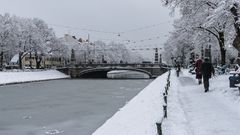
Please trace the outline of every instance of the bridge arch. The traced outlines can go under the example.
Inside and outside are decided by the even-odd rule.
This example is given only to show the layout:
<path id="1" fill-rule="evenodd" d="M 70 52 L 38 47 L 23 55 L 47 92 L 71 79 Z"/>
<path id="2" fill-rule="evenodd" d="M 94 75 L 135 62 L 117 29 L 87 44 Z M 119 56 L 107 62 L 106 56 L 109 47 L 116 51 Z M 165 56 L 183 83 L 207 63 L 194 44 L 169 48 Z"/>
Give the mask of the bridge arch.
<path id="1" fill-rule="evenodd" d="M 78 75 L 78 77 L 83 78 L 107 78 L 107 74 L 109 71 L 116 70 L 124 70 L 135 71 L 147 74 L 147 76 L 148 74 L 150 78 L 152 78 L 152 74 L 149 72 L 145 70 L 141 69 L 132 68 L 116 67 L 110 67 L 106 68 L 107 67 L 103 68 L 98 68 L 88 69 L 81 71 Z"/>

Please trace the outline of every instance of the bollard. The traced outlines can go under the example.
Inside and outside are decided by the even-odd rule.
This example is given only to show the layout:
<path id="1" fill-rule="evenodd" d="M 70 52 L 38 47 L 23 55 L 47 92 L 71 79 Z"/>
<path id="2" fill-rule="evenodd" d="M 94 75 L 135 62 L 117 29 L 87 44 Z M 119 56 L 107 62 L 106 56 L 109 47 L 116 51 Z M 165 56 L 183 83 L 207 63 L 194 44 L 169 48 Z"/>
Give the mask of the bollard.
<path id="1" fill-rule="evenodd" d="M 168 85 L 166 84 L 167 91 L 169 89 Z"/>
<path id="2" fill-rule="evenodd" d="M 163 105 L 164 117 L 165 118 L 167 118 L 167 105 L 165 105 L 167 104 Z"/>
<path id="3" fill-rule="evenodd" d="M 169 88 L 165 87 L 165 94 L 168 95 L 168 89 Z"/>
<path id="4" fill-rule="evenodd" d="M 157 129 L 158 135 L 162 135 L 162 123 L 156 123 L 157 127 Z"/>
<path id="5" fill-rule="evenodd" d="M 167 96 L 164 92 L 164 100 L 167 105 Z"/>

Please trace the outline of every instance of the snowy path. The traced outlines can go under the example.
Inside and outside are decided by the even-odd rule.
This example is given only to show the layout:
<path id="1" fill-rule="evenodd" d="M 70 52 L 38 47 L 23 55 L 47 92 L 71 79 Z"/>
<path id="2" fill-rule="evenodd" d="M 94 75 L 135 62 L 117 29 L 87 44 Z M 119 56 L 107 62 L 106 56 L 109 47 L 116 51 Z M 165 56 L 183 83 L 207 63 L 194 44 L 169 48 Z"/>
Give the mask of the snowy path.
<path id="1" fill-rule="evenodd" d="M 170 117 L 172 116 L 169 121 L 168 126 L 171 131 L 169 134 L 175 133 L 171 130 L 173 130 L 180 127 L 182 131 L 181 134 L 186 135 L 186 133 L 190 135 L 238 135 L 240 132 L 240 113 L 238 107 L 228 103 L 225 98 L 223 98 L 214 92 L 214 86 L 211 85 L 215 84 L 210 82 L 210 93 L 204 93 L 203 85 L 198 85 L 196 81 L 193 76 L 188 76 L 185 72 L 178 78 L 173 75 L 172 80 L 176 82 L 173 87 L 172 92 L 172 96 L 169 103 L 170 109 Z M 178 122 L 175 122 L 177 118 Z M 178 107 L 178 109 L 175 108 Z"/>

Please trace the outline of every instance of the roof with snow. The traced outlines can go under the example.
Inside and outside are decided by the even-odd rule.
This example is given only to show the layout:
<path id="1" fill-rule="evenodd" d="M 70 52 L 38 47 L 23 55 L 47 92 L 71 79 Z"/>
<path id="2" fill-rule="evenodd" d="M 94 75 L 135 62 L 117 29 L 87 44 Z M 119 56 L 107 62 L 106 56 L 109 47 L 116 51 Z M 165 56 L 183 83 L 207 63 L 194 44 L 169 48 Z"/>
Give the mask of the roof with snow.
<path id="1" fill-rule="evenodd" d="M 11 63 L 17 63 L 19 60 L 19 54 L 15 54 L 12 58 L 10 62 Z"/>

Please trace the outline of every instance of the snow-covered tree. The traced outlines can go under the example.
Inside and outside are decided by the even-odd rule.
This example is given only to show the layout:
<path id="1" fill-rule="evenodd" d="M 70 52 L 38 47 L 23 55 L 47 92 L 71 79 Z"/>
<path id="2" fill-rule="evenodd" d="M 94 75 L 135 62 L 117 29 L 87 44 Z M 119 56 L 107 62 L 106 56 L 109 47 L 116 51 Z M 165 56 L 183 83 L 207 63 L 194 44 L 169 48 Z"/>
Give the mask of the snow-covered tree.
<path id="1" fill-rule="evenodd" d="M 46 55 L 49 53 L 57 52 L 58 50 L 58 53 L 64 54 L 66 53 L 62 52 L 66 50 L 64 46 L 60 42 L 55 35 L 52 29 L 48 27 L 48 25 L 43 21 L 39 19 L 35 18 L 36 19 L 23 18 L 15 16 L 11 16 L 8 14 L 4 14 L 6 15 L 0 15 L 0 30 L 1 62 L 4 56 L 8 62 L 11 58 L 11 57 L 17 53 L 19 53 L 19 63 L 21 63 L 21 57 L 23 53 L 23 52 L 27 52 L 31 54 L 35 54 L 36 59 L 37 67 L 39 66 L 42 59 L 42 57 L 40 56 Z"/>
<path id="2" fill-rule="evenodd" d="M 79 63 L 93 62 L 96 63 L 106 63 L 104 62 L 113 63 L 117 63 L 121 62 L 126 63 L 131 63 L 135 62 L 135 63 L 143 61 L 140 55 L 129 51 L 124 44 L 114 43 L 116 42 L 111 42 L 108 44 L 105 43 L 101 41 L 89 42 L 80 42 L 69 35 L 65 35 L 65 37 L 61 38 L 61 42 L 67 46 L 68 50 L 68 54 L 70 58 L 71 50 L 72 49 L 76 50 L 75 51 L 76 62 Z"/>
<path id="3" fill-rule="evenodd" d="M 234 38 L 234 34 L 235 36 L 238 30 L 234 31 L 234 25 L 237 22 L 236 17 L 233 12 L 238 13 L 239 9 L 236 3 L 240 2 L 237 0 L 163 0 L 165 4 L 173 9 L 178 8 L 181 14 L 181 18 L 179 19 L 180 23 L 175 31 L 179 31 L 179 29 L 186 29 L 187 33 L 191 33 L 193 38 L 190 38 L 194 44 L 195 49 L 197 48 L 201 48 L 201 46 L 210 45 L 215 49 L 218 45 L 218 49 L 213 50 L 219 50 L 221 55 L 221 64 L 226 64 L 226 51 L 232 49 L 227 49 L 229 45 L 232 45 Z M 182 38 L 180 40 L 185 40 L 189 37 L 186 35 L 181 35 Z M 168 41 L 176 40 L 180 41 L 179 38 L 172 38 Z M 175 24 L 177 23 L 179 22 L 175 22 Z"/>

